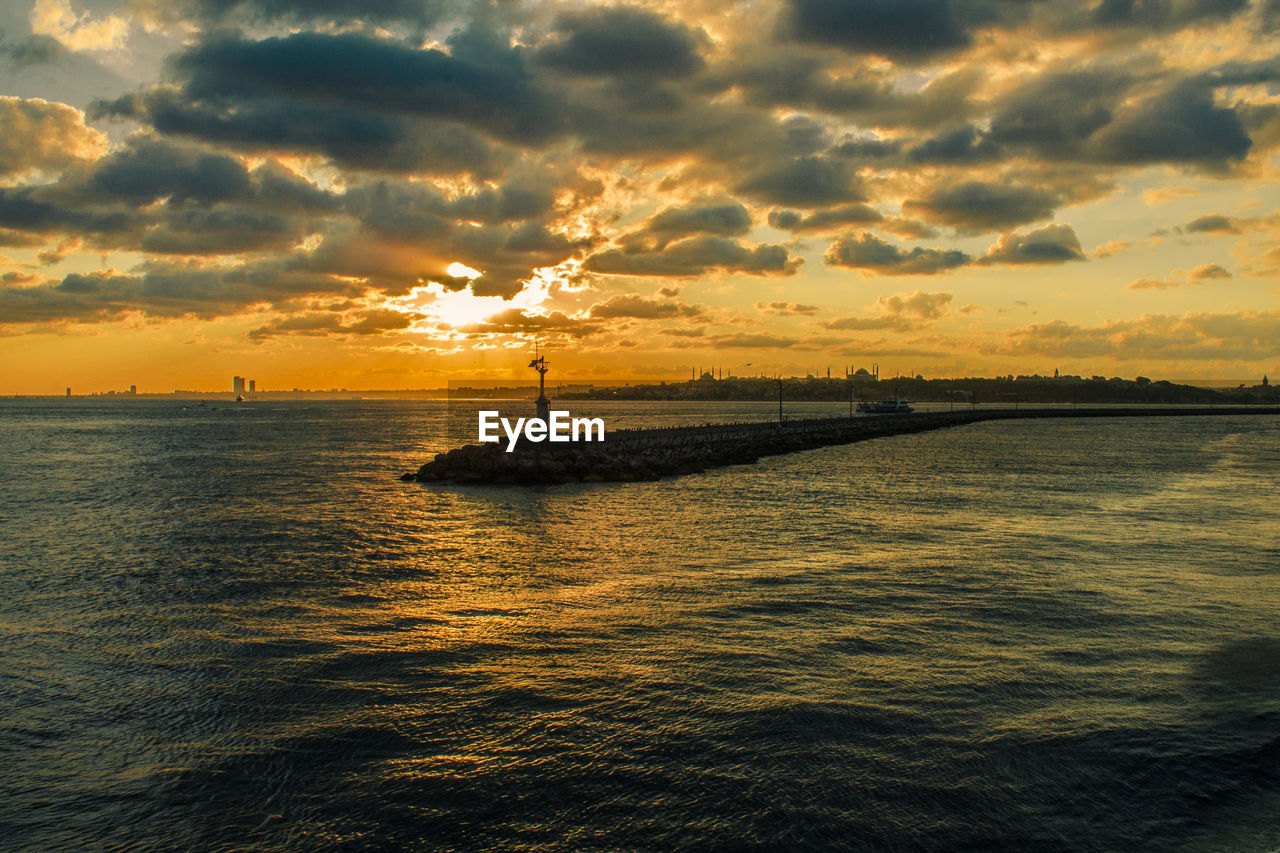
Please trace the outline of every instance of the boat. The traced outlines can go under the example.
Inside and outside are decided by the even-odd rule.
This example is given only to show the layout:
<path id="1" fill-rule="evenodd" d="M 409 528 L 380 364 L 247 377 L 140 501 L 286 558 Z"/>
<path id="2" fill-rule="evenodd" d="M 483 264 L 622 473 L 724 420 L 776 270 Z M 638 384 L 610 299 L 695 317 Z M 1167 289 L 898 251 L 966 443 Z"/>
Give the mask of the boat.
<path id="1" fill-rule="evenodd" d="M 237 395 L 235 399 L 235 402 L 243 402 L 245 398 L 241 395 Z"/>
<path id="2" fill-rule="evenodd" d="M 857 411 L 869 414 L 908 414 L 914 411 L 909 401 L 898 399 L 893 400 L 871 401 L 862 401 L 857 406 Z"/>

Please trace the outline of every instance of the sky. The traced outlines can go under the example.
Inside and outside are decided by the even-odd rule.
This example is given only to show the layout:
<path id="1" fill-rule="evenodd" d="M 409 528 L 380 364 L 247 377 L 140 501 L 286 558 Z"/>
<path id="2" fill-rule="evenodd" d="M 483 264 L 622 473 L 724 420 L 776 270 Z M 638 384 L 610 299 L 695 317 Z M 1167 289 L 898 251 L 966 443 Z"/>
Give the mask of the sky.
<path id="1" fill-rule="evenodd" d="M 0 394 L 229 389 L 233 373 L 256 378 L 260 388 L 426 388 L 479 379 L 530 381 L 535 341 L 552 366 L 549 381 L 614 382 L 688 378 L 692 369 L 790 376 L 878 365 L 881 375 L 965 376 L 1045 373 L 1255 382 L 1280 372 L 1280 0 L 697 0 L 619 3 L 426 0 L 0 0 Z"/>

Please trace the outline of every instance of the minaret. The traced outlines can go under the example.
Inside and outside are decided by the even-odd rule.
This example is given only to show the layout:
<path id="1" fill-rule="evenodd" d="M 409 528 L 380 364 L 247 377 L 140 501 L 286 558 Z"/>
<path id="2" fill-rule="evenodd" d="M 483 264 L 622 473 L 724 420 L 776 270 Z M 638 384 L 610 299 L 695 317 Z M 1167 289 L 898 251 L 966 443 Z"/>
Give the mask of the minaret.
<path id="1" fill-rule="evenodd" d="M 539 395 L 536 401 L 536 416 L 545 422 L 549 421 L 549 401 L 545 392 L 545 375 L 548 369 L 545 358 L 539 355 L 528 365 L 539 373 Z"/>

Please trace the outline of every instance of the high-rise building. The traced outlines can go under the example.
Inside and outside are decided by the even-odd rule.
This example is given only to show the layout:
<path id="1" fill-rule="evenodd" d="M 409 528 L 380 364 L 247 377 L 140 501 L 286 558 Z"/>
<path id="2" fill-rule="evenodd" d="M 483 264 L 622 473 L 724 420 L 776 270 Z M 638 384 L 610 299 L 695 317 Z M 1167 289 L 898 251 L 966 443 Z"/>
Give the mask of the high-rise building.
<path id="1" fill-rule="evenodd" d="M 65 390 L 65 396 L 70 398 L 71 394 L 71 389 L 72 388 L 68 387 Z"/>
<path id="2" fill-rule="evenodd" d="M 137 385 L 130 385 L 129 390 L 130 395 L 137 395 Z"/>
<path id="3" fill-rule="evenodd" d="M 256 380 L 252 379 L 248 379 L 248 390 L 251 394 L 256 391 Z"/>
<path id="4" fill-rule="evenodd" d="M 240 376 L 233 376 L 233 393 L 238 394 L 243 394 L 245 391 L 245 378 Z"/>

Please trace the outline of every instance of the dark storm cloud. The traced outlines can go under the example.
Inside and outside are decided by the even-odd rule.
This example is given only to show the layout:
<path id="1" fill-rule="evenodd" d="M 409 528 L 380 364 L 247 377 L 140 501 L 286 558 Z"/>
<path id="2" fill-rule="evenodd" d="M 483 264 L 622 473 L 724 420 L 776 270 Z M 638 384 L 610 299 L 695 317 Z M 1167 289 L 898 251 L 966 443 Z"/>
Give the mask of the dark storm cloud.
<path id="1" fill-rule="evenodd" d="M 903 208 L 937 224 L 951 227 L 962 233 L 974 234 L 998 230 L 1052 217 L 1055 207 L 1063 200 L 1059 195 L 1047 189 L 1021 185 L 980 181 L 967 181 L 955 185 L 938 188 L 924 198 L 905 202 Z"/>
<path id="2" fill-rule="evenodd" d="M 941 273 L 968 264 L 972 260 L 968 254 L 955 250 L 929 249 L 917 247 L 907 251 L 872 234 L 864 233 L 844 237 L 832 243 L 823 257 L 828 265 L 865 270 L 883 275 L 931 275 Z"/>
<path id="3" fill-rule="evenodd" d="M 698 276 L 713 270 L 760 275 L 790 275 L 797 271 L 801 261 L 790 256 L 785 246 L 764 243 L 748 249 L 734 240 L 712 236 L 696 236 L 674 243 L 659 251 L 629 251 L 612 249 L 590 255 L 583 264 L 583 270 L 605 274 L 637 276 Z"/>
<path id="4" fill-rule="evenodd" d="M 693 30 L 645 9 L 623 6 L 603 6 L 562 14 L 557 18 L 549 41 L 537 50 L 536 58 L 539 63 L 561 71 L 579 75 L 628 76 L 679 78 L 695 73 L 704 66 L 697 48 L 698 39 Z"/>
<path id="5" fill-rule="evenodd" d="M 849 166 L 842 161 L 824 157 L 808 156 L 765 166 L 739 183 L 737 191 L 768 203 L 798 207 L 819 208 L 843 203 L 866 201 L 866 196 Z"/>
<path id="6" fill-rule="evenodd" d="M 942 53 L 965 47 L 971 42 L 970 37 L 954 13 L 950 0 L 791 0 L 784 28 L 795 38 L 806 42 L 837 46 L 855 52 L 881 55 L 904 61 L 925 60 Z"/>
<path id="7" fill-rule="evenodd" d="M 1052 264 L 1086 260 L 1074 229 L 1068 225 L 1049 225 L 1024 235 L 1017 233 L 1002 235 L 980 260 L 980 264 L 1013 264 L 1017 265 Z"/>

